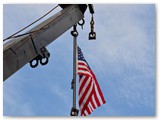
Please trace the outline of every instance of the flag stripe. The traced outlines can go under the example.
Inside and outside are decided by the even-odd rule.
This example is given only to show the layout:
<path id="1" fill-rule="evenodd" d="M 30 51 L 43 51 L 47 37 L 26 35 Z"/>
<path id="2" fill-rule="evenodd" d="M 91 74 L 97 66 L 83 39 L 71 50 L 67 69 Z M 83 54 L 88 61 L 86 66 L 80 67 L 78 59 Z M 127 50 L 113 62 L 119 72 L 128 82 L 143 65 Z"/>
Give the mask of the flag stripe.
<path id="1" fill-rule="evenodd" d="M 100 96 L 103 96 L 102 92 L 99 85 L 97 80 L 93 72 L 92 71 L 91 69 L 90 71 L 91 73 L 94 79 L 94 80 L 96 87 L 98 90 Z M 103 102 L 103 104 L 107 102 L 105 100 L 104 97 L 101 97 L 101 98 Z"/>
<path id="2" fill-rule="evenodd" d="M 88 104 L 89 112 L 90 114 L 92 111 L 90 106 Z"/>
<path id="3" fill-rule="evenodd" d="M 87 68 L 85 67 L 87 66 L 82 66 L 84 67 L 79 67 L 78 70 L 89 72 L 91 71 Z"/>
<path id="4" fill-rule="evenodd" d="M 96 88 L 99 94 L 96 95 L 99 95 L 101 99 L 102 99 L 102 102 L 103 104 L 106 103 L 105 99 L 103 99 L 105 98 L 100 96 L 103 96 L 102 92 L 99 85 L 94 74 L 93 75 L 93 76 L 95 79 L 94 80 Z M 90 72 L 94 73 L 92 71 Z M 101 105 L 102 105 L 102 104 L 101 103 Z"/>
<path id="5" fill-rule="evenodd" d="M 79 88 L 81 86 L 84 81 L 86 77 L 87 76 L 82 76 L 81 80 L 80 78 L 79 81 Z"/>
<path id="6" fill-rule="evenodd" d="M 85 110 L 84 113 L 85 116 L 89 115 L 88 114 L 87 110 Z"/>
<path id="7" fill-rule="evenodd" d="M 91 101 L 89 102 L 89 106 L 92 112 L 94 109 L 91 103 Z"/>
<path id="8" fill-rule="evenodd" d="M 91 80 L 91 78 L 89 78 L 86 82 L 82 89 L 83 90 L 79 90 L 81 91 L 79 94 L 79 98 L 80 100 L 82 96 L 85 92 L 88 87 L 90 87 L 89 84 Z"/>
<path id="9" fill-rule="evenodd" d="M 99 108 L 100 105 L 100 101 L 99 103 L 98 98 L 96 94 L 95 89 L 94 90 L 94 95 L 96 103 Z"/>
<path id="10" fill-rule="evenodd" d="M 95 89 L 97 97 L 98 97 L 98 100 L 100 103 L 101 106 L 103 104 L 102 99 L 99 92 L 96 84 L 95 85 Z"/>
<path id="11" fill-rule="evenodd" d="M 90 70 L 87 66 L 83 65 L 78 65 L 78 69 L 81 69 L 86 70 L 90 72 Z"/>
<path id="12" fill-rule="evenodd" d="M 93 102 L 95 107 L 97 108 L 98 106 L 95 99 L 94 95 L 92 95 L 92 100 Z"/>
<path id="13" fill-rule="evenodd" d="M 96 107 L 93 102 L 92 96 L 94 95 L 92 94 L 90 102 L 93 108 L 93 111 Z"/>
<path id="14" fill-rule="evenodd" d="M 84 65 L 88 67 L 88 65 L 85 61 L 79 60 L 78 61 L 78 65 Z"/>
<path id="15" fill-rule="evenodd" d="M 92 77 L 92 74 L 91 73 L 87 71 L 81 70 L 78 69 L 78 74 L 81 75 L 88 75 Z"/>
<path id="16" fill-rule="evenodd" d="M 85 103 L 84 107 L 85 106 L 88 106 L 89 102 L 91 102 L 92 98 L 92 95 L 95 94 L 94 85 L 91 93 L 89 97 Z M 98 100 L 96 101 L 98 105 L 100 105 Z M 81 110 L 83 111 L 85 108 L 85 107 Z"/>
<path id="17" fill-rule="evenodd" d="M 90 83 L 91 85 L 91 81 L 88 80 L 88 77 L 85 77 L 84 81 L 82 83 L 80 87 L 79 85 L 79 94 L 78 92 L 79 96 L 83 88 L 87 81 L 89 81 L 90 82 L 88 86 L 89 87 L 84 89 L 88 90 L 89 88 Z M 87 91 L 86 90 L 86 92 L 87 92 Z M 79 98 L 80 100 L 80 97 Z"/>
<path id="18" fill-rule="evenodd" d="M 88 91 L 86 95 L 83 100 L 81 105 L 80 108 L 83 109 L 83 107 L 85 104 L 90 94 L 93 87 L 93 81 L 91 85 L 91 86 Z M 81 104 L 81 101 L 80 102 Z"/>

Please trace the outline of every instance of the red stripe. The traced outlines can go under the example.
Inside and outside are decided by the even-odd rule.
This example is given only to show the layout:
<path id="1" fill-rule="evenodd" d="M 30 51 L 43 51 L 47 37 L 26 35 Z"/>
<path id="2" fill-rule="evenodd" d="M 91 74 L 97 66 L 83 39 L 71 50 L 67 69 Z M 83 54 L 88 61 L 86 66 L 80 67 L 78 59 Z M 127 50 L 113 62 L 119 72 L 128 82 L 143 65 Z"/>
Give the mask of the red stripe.
<path id="1" fill-rule="evenodd" d="M 89 106 L 87 106 L 92 99 L 92 95 L 94 94 L 94 88 L 93 88 L 90 95 L 89 96 L 87 100 L 84 105 L 84 106 L 81 110 L 81 111 L 85 111 L 85 109 Z"/>
<path id="2" fill-rule="evenodd" d="M 96 103 L 98 107 L 100 106 L 100 102 L 99 101 L 96 93 L 94 89 L 94 95 Z"/>
<path id="3" fill-rule="evenodd" d="M 80 72 L 78 72 L 78 75 L 80 75 L 88 76 L 93 77 L 91 75 L 86 73 Z"/>
<path id="4" fill-rule="evenodd" d="M 96 78 L 93 72 L 92 71 L 91 69 L 90 71 L 94 79 L 96 85 L 99 93 L 101 97 L 103 103 L 107 103 L 106 102 L 104 98 L 103 94 L 98 83 Z"/>
<path id="5" fill-rule="evenodd" d="M 89 108 L 88 106 L 86 110 L 88 113 L 88 115 L 92 113 L 93 112 L 89 110 Z"/>
<path id="6" fill-rule="evenodd" d="M 95 100 L 98 107 L 100 106 L 100 102 L 99 101 L 96 93 L 95 88 L 93 88 L 91 93 L 88 98 L 86 102 L 81 110 L 81 113 L 83 111 L 84 112 L 87 108 L 89 106 L 87 106 L 90 101 L 94 109 L 96 108 L 92 100 L 92 96 L 94 93 Z M 95 79 L 96 82 L 94 83 L 97 83 L 97 88 L 99 92 L 99 94 L 101 98 L 103 103 L 105 103 L 105 101 L 102 93 L 100 89 L 98 89 L 99 85 L 98 87 L 98 83 Z M 82 96 L 83 100 L 85 97 L 86 96 Z M 86 90 L 86 93 L 89 89 L 89 88 Z M 81 102 L 79 101 L 80 106 L 81 104 Z M 83 101 L 82 98 L 81 101 Z"/>
<path id="7" fill-rule="evenodd" d="M 78 70 L 81 70 L 90 72 L 90 70 L 85 68 L 82 68 L 78 67 Z"/>
<path id="8" fill-rule="evenodd" d="M 78 66 L 78 70 L 87 71 L 91 74 L 90 70 L 85 68 L 79 67 Z"/>
<path id="9" fill-rule="evenodd" d="M 81 62 L 78 62 L 78 65 L 86 66 L 89 70 L 88 64 L 87 66 L 87 62 L 86 64 Z"/>
<path id="10" fill-rule="evenodd" d="M 80 65 L 88 67 L 87 63 L 85 62 L 79 62 L 78 60 L 78 65 Z"/>
<path id="11" fill-rule="evenodd" d="M 88 77 L 85 77 L 85 78 L 82 83 L 80 87 L 79 85 L 79 96 L 80 94 L 80 93 L 82 90 L 84 86 L 88 79 Z"/>
<path id="12" fill-rule="evenodd" d="M 93 102 L 92 97 L 91 95 L 91 99 L 90 102 L 94 110 L 96 107 Z M 92 95 L 93 95 L 93 94 L 92 93 Z"/>
<path id="13" fill-rule="evenodd" d="M 87 116 L 84 111 L 86 110 L 88 113 L 88 115 L 92 113 L 87 106 L 86 109 L 82 111 L 81 110 L 81 115 L 84 114 L 84 116 Z"/>
<path id="14" fill-rule="evenodd" d="M 83 64 L 89 65 L 84 61 L 78 60 L 78 63 Z"/>
<path id="15" fill-rule="evenodd" d="M 97 95 L 94 88 L 93 90 L 92 88 L 92 91 L 89 97 L 81 111 L 84 111 L 89 107 L 87 106 L 89 102 L 91 102 L 94 109 L 95 108 L 96 108 L 94 105 L 93 101 L 92 100 L 92 96 L 94 93 L 95 100 L 98 107 L 100 106 L 100 103 L 98 99 Z"/>
<path id="16" fill-rule="evenodd" d="M 93 80 L 91 80 L 88 85 L 86 89 L 81 98 L 80 100 L 79 98 L 79 105 L 81 106 L 82 103 L 85 97 L 88 92 L 88 91 L 90 88 L 92 81 Z M 82 90 L 83 89 L 80 89 L 80 93 Z M 90 96 L 90 95 L 89 94 L 89 96 Z"/>
<path id="17" fill-rule="evenodd" d="M 95 88 L 93 88 L 91 93 L 88 98 L 85 104 L 84 105 L 84 106 L 81 111 L 85 111 L 85 110 L 87 107 L 88 103 L 92 101 L 92 105 L 94 109 L 95 108 L 94 104 L 92 100 L 92 96 L 94 93 L 95 100 L 98 107 L 100 106 L 100 102 L 99 101 L 96 93 Z M 93 77 L 95 80 L 94 79 L 96 86 L 97 84 L 97 90 L 98 88 L 99 95 L 101 98 L 103 103 L 105 103 L 105 101 L 103 95 L 101 91 L 98 83 L 95 76 L 94 75 L 92 71 Z M 81 101 L 83 101 L 82 98 L 83 98 L 84 100 L 85 96 L 82 96 Z M 88 88 L 86 91 L 87 94 L 88 90 Z M 81 102 L 78 103 L 81 105 Z M 94 87 L 95 87 L 95 86 L 94 85 Z M 86 94 L 85 93 L 85 95 L 86 95 Z"/>

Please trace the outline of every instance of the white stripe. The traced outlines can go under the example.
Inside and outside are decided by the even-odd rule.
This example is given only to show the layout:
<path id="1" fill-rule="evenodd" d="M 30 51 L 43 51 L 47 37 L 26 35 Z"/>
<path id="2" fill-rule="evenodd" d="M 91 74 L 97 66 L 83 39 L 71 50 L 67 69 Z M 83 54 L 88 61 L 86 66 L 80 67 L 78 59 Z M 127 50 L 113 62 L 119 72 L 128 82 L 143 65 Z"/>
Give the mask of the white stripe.
<path id="1" fill-rule="evenodd" d="M 83 68 L 89 71 L 90 71 L 89 68 L 83 65 L 78 65 L 78 68 Z"/>
<path id="2" fill-rule="evenodd" d="M 93 80 L 95 88 L 96 94 L 100 103 L 101 106 L 103 103 L 100 95 L 96 84 L 94 78 Z"/>
<path id="3" fill-rule="evenodd" d="M 88 112 L 85 110 L 84 112 L 87 117 L 88 113 Z"/>
<path id="4" fill-rule="evenodd" d="M 93 96 L 92 94 L 92 99 L 95 107 L 97 108 L 98 106 L 95 100 L 94 94 Z"/>
<path id="5" fill-rule="evenodd" d="M 90 113 L 92 113 L 92 111 L 89 105 L 88 106 Z"/>
<path id="6" fill-rule="evenodd" d="M 86 87 L 87 89 L 89 82 L 90 84 L 91 77 L 89 77 L 87 81 L 83 87 L 83 88 L 80 92 L 79 99 L 79 101 L 86 90 Z"/>
<path id="7" fill-rule="evenodd" d="M 78 70 L 78 74 L 82 74 L 80 73 L 85 74 L 86 74 L 92 77 L 92 74 L 91 76 L 90 72 L 82 70 Z"/>
<path id="8" fill-rule="evenodd" d="M 83 75 L 79 82 L 79 87 L 80 87 L 86 77 L 86 76 Z"/>
<path id="9" fill-rule="evenodd" d="M 81 111 L 82 109 L 84 106 L 84 105 L 86 102 L 88 98 L 91 93 L 93 87 L 93 83 L 92 81 L 91 85 L 90 89 L 89 89 L 87 94 L 83 100 L 82 104 L 80 106 Z"/>
<path id="10" fill-rule="evenodd" d="M 94 109 L 91 103 L 92 102 L 89 102 L 89 106 L 91 109 L 92 112 Z"/>
<path id="11" fill-rule="evenodd" d="M 86 65 L 87 66 L 88 66 L 86 62 L 79 60 L 78 59 L 78 63 L 82 63 Z"/>

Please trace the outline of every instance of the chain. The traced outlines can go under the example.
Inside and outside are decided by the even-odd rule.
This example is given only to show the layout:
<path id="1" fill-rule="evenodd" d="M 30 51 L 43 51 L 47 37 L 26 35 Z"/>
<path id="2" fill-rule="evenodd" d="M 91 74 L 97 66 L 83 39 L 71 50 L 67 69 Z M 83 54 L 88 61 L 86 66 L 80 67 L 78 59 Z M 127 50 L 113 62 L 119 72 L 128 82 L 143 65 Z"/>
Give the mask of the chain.
<path id="1" fill-rule="evenodd" d="M 96 38 L 96 33 L 94 31 L 94 23 L 95 25 L 93 14 L 92 15 L 90 24 L 91 26 L 91 32 L 89 34 L 89 40 L 97 39 Z"/>

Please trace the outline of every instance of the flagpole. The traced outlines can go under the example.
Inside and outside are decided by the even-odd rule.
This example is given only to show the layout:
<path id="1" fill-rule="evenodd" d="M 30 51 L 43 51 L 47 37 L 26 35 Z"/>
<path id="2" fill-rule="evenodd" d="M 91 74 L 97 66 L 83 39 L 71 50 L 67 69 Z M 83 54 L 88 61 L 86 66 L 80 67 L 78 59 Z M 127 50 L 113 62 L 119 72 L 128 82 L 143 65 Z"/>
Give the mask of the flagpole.
<path id="1" fill-rule="evenodd" d="M 73 27 L 73 31 L 71 31 L 71 35 L 73 36 L 73 78 L 71 84 L 71 89 L 73 89 L 73 107 L 71 109 L 70 115 L 73 116 L 78 116 L 78 112 L 80 111 L 76 108 L 76 81 L 77 67 L 77 39 L 78 33 L 76 27 L 78 25 L 74 25 Z"/>

